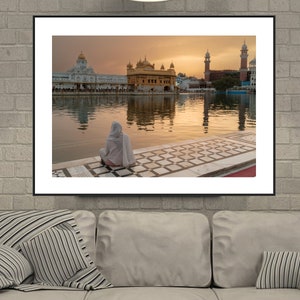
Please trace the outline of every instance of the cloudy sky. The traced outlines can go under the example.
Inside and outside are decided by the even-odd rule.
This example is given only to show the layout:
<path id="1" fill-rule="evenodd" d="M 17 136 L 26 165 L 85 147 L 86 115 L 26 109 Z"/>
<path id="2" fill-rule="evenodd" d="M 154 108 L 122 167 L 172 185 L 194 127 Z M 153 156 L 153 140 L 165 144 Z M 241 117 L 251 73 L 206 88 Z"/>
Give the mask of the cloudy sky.
<path id="1" fill-rule="evenodd" d="M 203 77 L 204 67 L 204 56 L 207 50 L 211 53 L 211 70 L 228 69 L 234 69 L 238 70 L 240 66 L 240 50 L 245 40 L 248 47 L 248 64 L 256 55 L 256 40 L 255 36 L 53 36 L 52 51 L 53 60 L 52 63 L 53 72 L 64 72 L 75 65 L 78 55 L 83 52 L 90 66 L 99 74 L 115 74 L 126 75 L 126 65 L 130 62 L 135 66 L 138 60 L 146 58 L 150 63 L 154 63 L 156 69 L 159 69 L 163 63 L 166 69 L 172 61 L 174 65 L 176 73 L 182 72 L 189 76 Z"/>

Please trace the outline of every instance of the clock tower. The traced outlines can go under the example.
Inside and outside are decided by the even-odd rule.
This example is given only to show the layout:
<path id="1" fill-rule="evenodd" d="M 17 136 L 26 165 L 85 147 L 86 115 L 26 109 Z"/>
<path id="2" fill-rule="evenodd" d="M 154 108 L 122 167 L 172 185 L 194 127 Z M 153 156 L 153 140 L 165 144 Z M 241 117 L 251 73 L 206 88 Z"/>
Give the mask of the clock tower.
<path id="1" fill-rule="evenodd" d="M 205 66 L 205 70 L 204 75 L 205 81 L 210 81 L 210 61 L 211 63 L 210 58 L 210 52 L 209 54 L 208 49 L 205 55 L 205 62 L 204 60 Z"/>
<path id="2" fill-rule="evenodd" d="M 241 57 L 240 74 L 240 81 L 246 81 L 247 79 L 248 65 L 247 61 L 248 55 L 248 50 L 247 46 L 244 41 L 244 43 L 240 51 L 241 51 L 240 57 Z"/>

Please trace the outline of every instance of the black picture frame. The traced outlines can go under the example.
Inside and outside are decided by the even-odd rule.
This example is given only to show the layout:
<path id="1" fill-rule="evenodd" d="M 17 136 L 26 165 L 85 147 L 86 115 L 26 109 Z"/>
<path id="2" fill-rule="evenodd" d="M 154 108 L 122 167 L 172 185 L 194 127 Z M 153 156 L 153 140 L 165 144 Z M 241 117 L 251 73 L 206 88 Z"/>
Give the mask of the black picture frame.
<path id="1" fill-rule="evenodd" d="M 33 195 L 181 195 L 275 195 L 275 16 L 81 16 L 33 16 L 33 154 Z M 161 35 L 230 36 L 256 36 L 256 58 L 257 62 L 256 71 L 256 127 L 255 138 L 251 140 L 255 148 L 255 154 L 253 158 L 256 169 L 255 176 L 235 177 L 225 177 L 217 173 L 206 176 L 197 175 L 193 176 L 162 176 L 138 178 L 134 177 L 64 177 L 64 178 L 53 176 L 52 155 L 52 36 L 60 36 L 78 35 L 142 35 L 146 36 Z M 116 23 L 120 26 L 109 26 Z M 186 26 L 177 26 L 184 23 Z"/>

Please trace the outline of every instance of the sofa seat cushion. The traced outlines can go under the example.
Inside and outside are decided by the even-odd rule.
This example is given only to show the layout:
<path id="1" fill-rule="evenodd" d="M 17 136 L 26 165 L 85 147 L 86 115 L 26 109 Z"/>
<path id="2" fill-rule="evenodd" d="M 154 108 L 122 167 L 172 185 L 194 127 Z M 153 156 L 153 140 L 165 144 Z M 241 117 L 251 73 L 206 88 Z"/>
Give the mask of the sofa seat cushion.
<path id="1" fill-rule="evenodd" d="M 214 290 L 219 300 L 286 300 L 300 300 L 300 290 L 294 289 L 257 289 L 254 287 L 246 287 L 244 288 L 228 288 L 230 289 L 215 288 Z"/>
<path id="2" fill-rule="evenodd" d="M 115 286 L 171 286 L 208 287 L 211 281 L 210 242 L 210 232 L 208 220 L 205 216 L 199 213 L 153 212 L 111 211 L 106 211 L 100 214 L 98 224 L 97 255 L 97 262 L 106 278 Z"/>
<path id="3" fill-rule="evenodd" d="M 0 300 L 55 300 L 83 300 L 87 294 L 89 292 L 85 291 L 81 291 L 75 290 L 77 291 L 63 290 L 42 290 L 27 292 L 20 291 L 8 289 L 3 289 L 5 290 L 0 290 Z"/>
<path id="4" fill-rule="evenodd" d="M 165 287 L 120 287 L 118 288 L 112 288 L 99 291 L 94 291 L 89 294 L 87 300 L 155 300 L 218 300 L 212 290 L 207 288 L 187 288 Z"/>
<path id="5" fill-rule="evenodd" d="M 300 237 L 299 233 L 300 223 L 300 212 L 267 212 L 219 211 L 213 217 L 212 225 L 213 235 L 213 273 L 215 285 L 225 288 L 242 287 L 254 287 L 256 283 L 262 264 L 264 251 L 300 251 Z"/>

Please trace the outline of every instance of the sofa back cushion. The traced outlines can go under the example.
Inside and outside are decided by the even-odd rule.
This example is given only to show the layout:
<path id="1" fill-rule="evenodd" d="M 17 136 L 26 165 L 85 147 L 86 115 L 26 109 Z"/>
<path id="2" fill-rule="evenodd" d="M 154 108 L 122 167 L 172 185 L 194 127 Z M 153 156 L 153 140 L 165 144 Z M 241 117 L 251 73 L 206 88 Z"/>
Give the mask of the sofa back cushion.
<path id="1" fill-rule="evenodd" d="M 210 246 L 210 232 L 208 220 L 204 215 L 196 213 L 152 212 L 112 211 L 106 211 L 100 214 L 98 222 L 97 255 L 97 262 L 106 278 L 115 286 L 190 286 L 205 287 L 209 285 L 211 281 Z"/>
<path id="2" fill-rule="evenodd" d="M 96 259 L 96 247 L 95 243 L 96 239 L 96 216 L 91 212 L 83 210 L 76 210 L 78 211 L 73 211 L 72 213 L 77 224 L 80 230 L 81 235 L 86 245 L 87 251 L 90 255 L 91 258 L 95 263 Z"/>
<path id="3" fill-rule="evenodd" d="M 213 272 L 214 282 L 217 286 L 227 288 L 238 287 L 255 286 L 258 275 L 262 264 L 263 254 L 264 251 L 300 251 L 300 236 L 299 232 L 300 224 L 300 213 L 276 212 L 236 212 L 222 211 L 215 214 L 212 221 L 213 239 Z"/>

